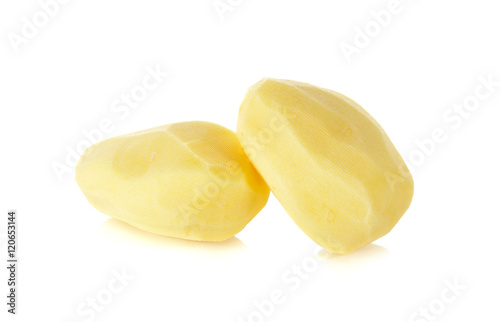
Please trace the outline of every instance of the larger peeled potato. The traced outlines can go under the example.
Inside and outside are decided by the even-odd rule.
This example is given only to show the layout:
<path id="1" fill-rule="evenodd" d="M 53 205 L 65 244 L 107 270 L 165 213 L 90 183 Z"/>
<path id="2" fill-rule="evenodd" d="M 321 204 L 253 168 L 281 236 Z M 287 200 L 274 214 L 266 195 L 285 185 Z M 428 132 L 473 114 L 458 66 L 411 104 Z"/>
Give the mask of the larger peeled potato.
<path id="1" fill-rule="evenodd" d="M 413 180 L 403 160 L 380 125 L 361 107 L 349 98 L 333 91 L 294 81 L 270 79 L 263 79 L 249 89 L 239 111 L 237 134 L 247 154 L 276 197 L 298 226 L 312 239 L 327 250 L 339 253 L 348 253 L 356 250 L 387 234 L 395 225 L 409 207 L 413 193 Z"/>
<path id="2" fill-rule="evenodd" d="M 158 234 L 194 240 L 221 241 L 233 236 L 242 230 L 245 226 L 266 204 L 269 194 L 269 188 L 251 164 L 244 152 L 234 132 L 216 124 L 205 122 L 182 122 L 158 127 L 101 141 L 87 149 L 76 166 L 76 180 L 82 191 L 90 203 L 101 212 L 144 230 Z"/>

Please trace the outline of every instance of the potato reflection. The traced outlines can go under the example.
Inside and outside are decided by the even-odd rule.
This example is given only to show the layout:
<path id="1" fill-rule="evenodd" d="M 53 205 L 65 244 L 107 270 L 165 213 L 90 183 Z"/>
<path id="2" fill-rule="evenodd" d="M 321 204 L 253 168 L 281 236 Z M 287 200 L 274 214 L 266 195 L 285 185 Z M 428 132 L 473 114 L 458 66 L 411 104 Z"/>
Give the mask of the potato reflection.
<path id="1" fill-rule="evenodd" d="M 186 240 L 182 239 L 158 235 L 141 230 L 119 220 L 112 218 L 108 218 L 100 227 L 100 232 L 103 237 L 125 243 L 133 243 L 142 246 L 146 245 L 156 247 L 170 249 L 176 249 L 191 250 L 206 253 L 218 253 L 239 252 L 248 250 L 247 246 L 240 240 L 236 237 L 232 237 L 224 241 L 218 242 L 207 242 Z"/>

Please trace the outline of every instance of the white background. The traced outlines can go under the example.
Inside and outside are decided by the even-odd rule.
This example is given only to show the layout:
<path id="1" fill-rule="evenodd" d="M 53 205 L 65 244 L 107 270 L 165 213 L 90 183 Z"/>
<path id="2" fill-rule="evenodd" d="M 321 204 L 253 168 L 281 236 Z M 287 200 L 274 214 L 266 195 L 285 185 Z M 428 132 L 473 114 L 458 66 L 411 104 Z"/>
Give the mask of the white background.
<path id="1" fill-rule="evenodd" d="M 387 24 L 381 27 L 370 12 L 391 9 L 390 1 L 292 1 L 222 0 L 233 9 L 219 15 L 212 0 L 184 1 L 73 0 L 63 5 L 45 22 L 38 1 L 2 1 L 0 5 L 0 152 L 1 259 L 6 258 L 6 211 L 18 210 L 19 266 L 18 316 L 6 314 L 7 271 L 0 270 L 1 321 L 345 321 L 498 321 L 500 295 L 499 174 L 499 84 L 485 91 L 480 78 L 500 82 L 499 8 L 492 0 L 456 1 L 402 0 Z M 415 194 L 411 207 L 391 233 L 358 252 L 344 256 L 326 255 L 296 226 L 274 198 L 238 236 L 220 244 L 190 242 L 147 234 L 110 219 L 90 206 L 75 183 L 72 171 L 57 175 L 53 166 L 66 164 L 67 151 L 85 143 L 84 131 L 96 130 L 105 118 L 114 126 L 104 138 L 178 121 L 203 120 L 215 122 L 235 130 L 238 108 L 247 87 L 263 77 L 293 79 L 336 90 L 356 100 L 379 121 L 414 172 Z M 170 73 L 130 114 L 111 110 L 112 103 L 140 86 L 149 66 Z M 351 44 L 368 25 L 371 37 L 351 55 L 345 56 L 340 47 Z M 44 24 L 17 47 L 11 40 L 22 37 L 34 15 Z M 473 104 L 477 87 L 482 98 L 473 111 L 458 113 L 453 104 Z M 99 309 L 91 319 L 87 300 L 98 297 Z M 134 278 L 120 284 L 113 278 L 123 271 Z M 433 133 L 440 130 L 446 139 L 430 143 Z M 268 305 L 276 292 L 283 292 L 278 304 Z M 110 283 L 119 290 L 108 299 Z M 450 283 L 459 283 L 458 289 L 450 290 Z M 430 316 L 418 315 L 428 309 Z M 79 316 L 78 308 L 88 311 Z M 426 142 L 423 149 L 416 142 Z"/>

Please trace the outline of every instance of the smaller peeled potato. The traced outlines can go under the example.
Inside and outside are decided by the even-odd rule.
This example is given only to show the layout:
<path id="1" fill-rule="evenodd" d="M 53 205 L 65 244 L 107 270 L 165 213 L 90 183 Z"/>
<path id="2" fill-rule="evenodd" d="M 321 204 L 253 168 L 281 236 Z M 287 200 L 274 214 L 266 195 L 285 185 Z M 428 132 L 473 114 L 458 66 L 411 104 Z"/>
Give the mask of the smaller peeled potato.
<path id="1" fill-rule="evenodd" d="M 141 229 L 162 235 L 200 241 L 221 241 L 231 237 L 240 232 L 265 205 L 269 195 L 269 188 L 249 161 L 234 132 L 222 126 L 208 122 L 194 121 L 171 124 L 108 139 L 97 143 L 86 150 L 76 166 L 76 181 L 89 202 L 101 212 Z"/>

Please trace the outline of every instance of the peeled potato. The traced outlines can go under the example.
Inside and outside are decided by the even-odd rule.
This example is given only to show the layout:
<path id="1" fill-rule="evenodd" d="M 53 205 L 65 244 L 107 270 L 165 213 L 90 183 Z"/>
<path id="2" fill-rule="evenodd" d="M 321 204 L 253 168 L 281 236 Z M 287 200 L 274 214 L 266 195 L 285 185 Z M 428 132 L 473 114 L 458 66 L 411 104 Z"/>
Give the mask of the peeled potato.
<path id="1" fill-rule="evenodd" d="M 288 80 L 264 79 L 250 87 L 239 110 L 237 134 L 248 156 L 281 204 L 299 227 L 315 242 L 331 252 L 348 253 L 356 250 L 387 234 L 395 225 L 409 207 L 413 194 L 413 180 L 403 160 L 380 125 L 361 107 L 350 99 L 336 92 L 307 84 Z"/>
<path id="2" fill-rule="evenodd" d="M 269 188 L 247 158 L 234 132 L 219 125 L 207 122 L 183 122 L 158 127 L 101 141 L 87 149 L 76 166 L 76 181 L 89 202 L 103 213 L 146 231 L 168 236 L 201 241 L 221 241 L 231 237 L 242 230 L 246 225 L 266 204 L 269 194 Z"/>

